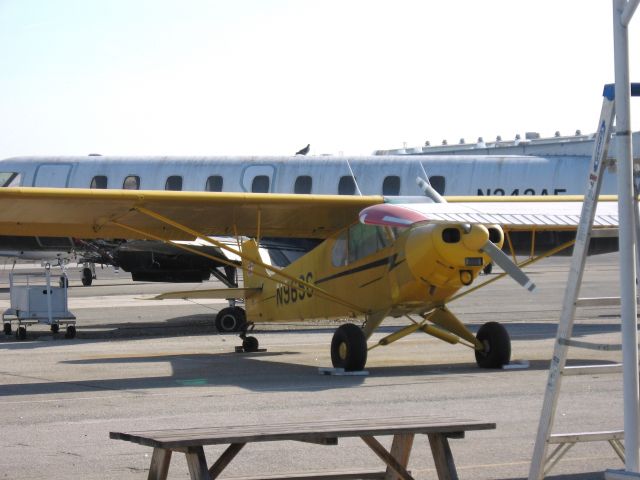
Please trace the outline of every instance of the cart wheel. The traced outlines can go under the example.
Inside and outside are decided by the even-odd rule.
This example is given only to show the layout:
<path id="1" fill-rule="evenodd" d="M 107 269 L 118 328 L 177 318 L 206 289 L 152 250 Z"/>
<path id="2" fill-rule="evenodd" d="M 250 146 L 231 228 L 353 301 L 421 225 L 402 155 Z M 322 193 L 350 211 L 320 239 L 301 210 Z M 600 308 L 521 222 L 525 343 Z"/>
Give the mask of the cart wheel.
<path id="1" fill-rule="evenodd" d="M 18 329 L 16 334 L 18 339 L 21 340 L 25 340 L 26 338 L 26 328 L 22 326 L 21 325 Z"/>
<path id="2" fill-rule="evenodd" d="M 61 288 L 68 288 L 68 277 L 67 279 L 66 275 L 62 275 L 59 280 L 60 289 Z"/>
<path id="3" fill-rule="evenodd" d="M 69 325 L 66 330 L 65 338 L 70 339 L 71 339 L 75 338 L 76 334 L 76 330 L 75 326 L 71 325 Z"/>
<path id="4" fill-rule="evenodd" d="M 57 334 L 59 331 L 59 324 L 55 323 L 53 324 L 51 324 L 51 331 L 53 334 Z"/>
<path id="5" fill-rule="evenodd" d="M 12 332 L 12 327 L 10 322 L 6 322 L 3 326 L 4 334 L 6 335 L 10 335 Z"/>

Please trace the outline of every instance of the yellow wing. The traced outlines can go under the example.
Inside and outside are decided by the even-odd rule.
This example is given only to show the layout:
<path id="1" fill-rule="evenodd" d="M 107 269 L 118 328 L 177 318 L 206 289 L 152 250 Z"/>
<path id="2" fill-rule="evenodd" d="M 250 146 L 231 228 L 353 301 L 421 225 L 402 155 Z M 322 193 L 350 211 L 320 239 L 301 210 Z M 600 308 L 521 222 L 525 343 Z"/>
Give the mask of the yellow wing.
<path id="1" fill-rule="evenodd" d="M 334 232 L 355 222 L 362 208 L 384 202 L 381 196 L 352 196 L 193 192 L 111 190 L 24 187 L 20 188 L 0 188 L 0 234 L 27 236 L 69 236 L 81 238 L 152 238 L 149 234 L 171 240 L 189 240 L 195 237 L 164 221 L 168 219 L 207 236 L 230 236 L 234 235 L 288 237 L 325 238 Z"/>

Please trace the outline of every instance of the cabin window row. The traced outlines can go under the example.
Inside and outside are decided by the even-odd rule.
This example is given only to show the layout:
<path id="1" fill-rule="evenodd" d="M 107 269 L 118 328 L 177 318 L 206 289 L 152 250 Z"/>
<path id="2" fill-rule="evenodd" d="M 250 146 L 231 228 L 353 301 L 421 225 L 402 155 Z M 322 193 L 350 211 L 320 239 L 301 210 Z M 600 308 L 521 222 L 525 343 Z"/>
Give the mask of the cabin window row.
<path id="1" fill-rule="evenodd" d="M 382 196 L 396 196 L 400 194 L 401 180 L 399 176 L 388 176 L 383 180 L 382 189 Z M 307 174 L 296 177 L 293 188 L 294 194 L 311 194 L 313 190 L 313 178 Z M 354 195 L 359 193 L 356 183 L 352 176 L 341 176 L 338 182 L 338 195 Z M 270 189 L 270 178 L 266 175 L 258 175 L 253 178 L 251 186 L 251 193 L 268 193 Z M 211 192 L 223 192 L 223 177 L 219 175 L 214 175 L 207 178 L 204 190 Z M 183 176 L 174 175 L 167 178 L 165 184 L 165 190 L 174 191 L 179 191 L 183 189 Z M 123 180 L 122 189 L 136 190 L 140 189 L 140 176 L 130 175 Z M 108 178 L 103 175 L 97 175 L 91 180 L 90 189 L 108 189 Z M 445 187 L 444 176 L 432 176 L 430 181 L 435 190 L 444 195 Z"/>

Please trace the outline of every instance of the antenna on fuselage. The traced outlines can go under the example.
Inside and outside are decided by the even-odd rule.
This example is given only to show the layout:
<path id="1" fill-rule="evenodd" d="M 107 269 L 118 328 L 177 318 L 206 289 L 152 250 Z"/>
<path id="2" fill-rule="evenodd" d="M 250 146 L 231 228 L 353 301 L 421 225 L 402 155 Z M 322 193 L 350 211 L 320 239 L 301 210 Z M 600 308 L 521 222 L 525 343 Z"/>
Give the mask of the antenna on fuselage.
<path id="1" fill-rule="evenodd" d="M 352 169 L 349 162 L 348 158 L 345 158 L 348 168 L 352 177 L 353 178 L 357 193 L 361 196 L 364 196 L 359 188 L 356 178 Z"/>

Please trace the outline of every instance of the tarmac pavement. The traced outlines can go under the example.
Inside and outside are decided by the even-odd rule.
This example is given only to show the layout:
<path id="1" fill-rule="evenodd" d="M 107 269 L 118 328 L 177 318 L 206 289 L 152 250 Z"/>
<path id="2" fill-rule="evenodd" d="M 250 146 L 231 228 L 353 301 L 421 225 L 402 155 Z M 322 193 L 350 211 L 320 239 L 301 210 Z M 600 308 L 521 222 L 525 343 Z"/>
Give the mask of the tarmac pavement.
<path id="1" fill-rule="evenodd" d="M 77 317 L 78 338 L 67 341 L 61 333 L 53 337 L 46 324 L 30 327 L 26 341 L 0 335 L 0 479 L 146 479 L 152 448 L 109 439 L 109 432 L 212 425 L 252 424 L 315 419 L 433 414 L 497 422 L 497 429 L 468 433 L 465 439 L 450 441 L 461 479 L 519 479 L 527 477 L 568 270 L 569 258 L 552 258 L 526 269 L 539 287 L 532 295 L 506 278 L 449 305 L 452 310 L 476 330 L 484 321 L 504 322 L 512 338 L 512 359 L 529 361 L 529 368 L 512 370 L 479 370 L 471 350 L 459 345 L 451 346 L 426 335 L 414 334 L 390 346 L 371 350 L 367 365 L 368 377 L 320 376 L 317 368 L 331 366 L 329 347 L 336 322 L 257 325 L 254 334 L 267 352 L 250 354 L 233 353 L 240 340 L 234 335 L 216 333 L 212 317 L 226 302 L 151 301 L 142 299 L 164 291 L 215 287 L 214 282 L 194 285 L 131 282 L 128 274 L 98 269 L 98 280 L 90 287 L 81 287 L 78 268 L 70 269 L 69 308 Z M 334 448 L 288 442 L 253 444 L 243 449 L 224 475 L 247 476 L 341 469 L 374 469 L 381 463 L 361 441 L 353 438 Z M 568 378 L 564 381 L 554 432 L 616 429 L 622 427 L 622 387 L 620 374 Z M 555 468 L 550 479 L 597 479 L 606 468 L 622 468 L 621 462 L 607 443 L 577 444 Z M 618 310 L 613 307 L 580 308 L 575 333 L 582 340 L 620 344 Z M 616 296 L 618 280 L 617 254 L 590 258 L 581 296 Z M 417 478 L 436 478 L 426 438 L 417 437 L 409 467 Z M 620 353 L 571 349 L 571 364 L 620 361 Z M 169 474 L 170 479 L 190 478 L 183 455 L 174 455 Z M 8 307 L 8 267 L 0 271 L 0 310 Z M 393 318 L 373 337 L 372 342 L 404 322 Z M 206 447 L 210 462 L 222 448 Z"/>

